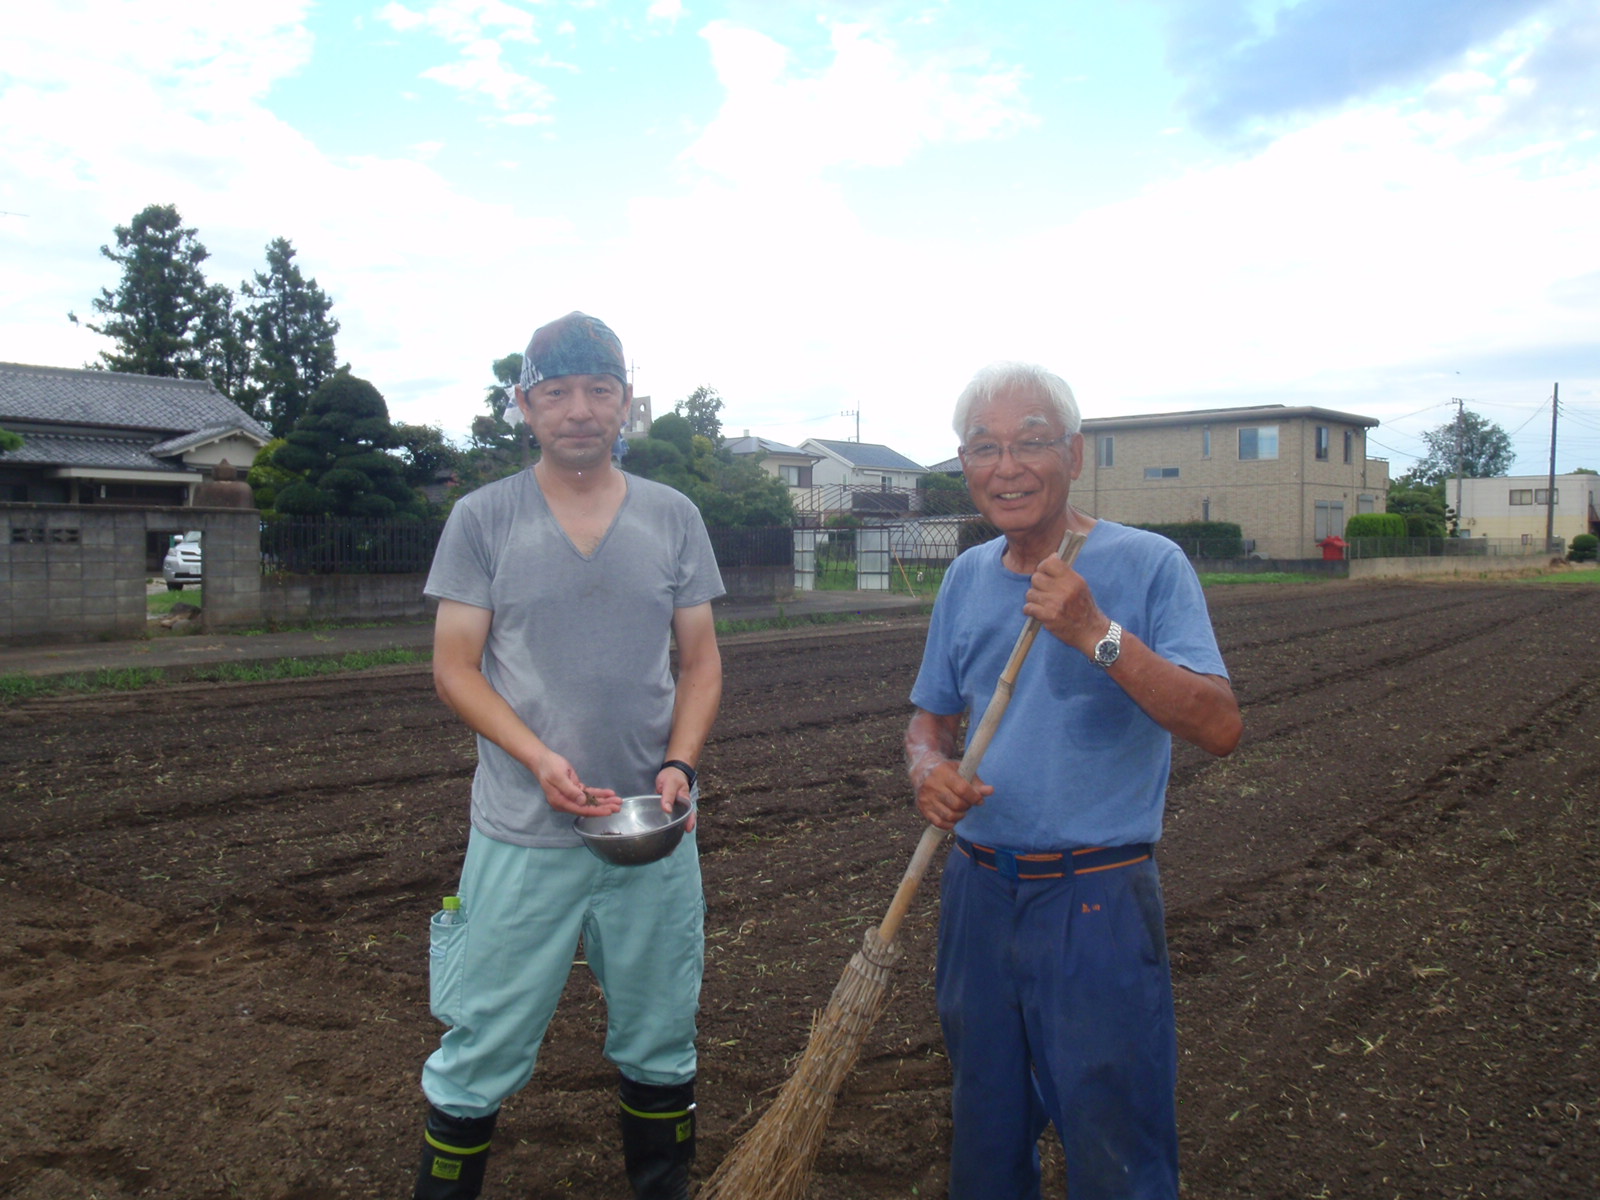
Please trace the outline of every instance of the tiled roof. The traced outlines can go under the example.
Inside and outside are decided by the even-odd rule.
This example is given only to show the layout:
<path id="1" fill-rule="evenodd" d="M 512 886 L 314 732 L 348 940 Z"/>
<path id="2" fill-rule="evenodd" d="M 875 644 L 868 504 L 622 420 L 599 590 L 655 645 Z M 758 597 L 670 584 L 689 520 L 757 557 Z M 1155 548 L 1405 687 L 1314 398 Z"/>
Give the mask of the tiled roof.
<path id="1" fill-rule="evenodd" d="M 253 435 L 253 431 L 245 428 L 243 422 L 236 422 L 230 425 L 216 425 L 158 443 L 151 448 L 152 453 L 160 455 L 178 455 L 192 448 L 212 442 L 237 432 L 249 437 Z"/>
<path id="2" fill-rule="evenodd" d="M 174 437 L 224 425 L 245 430 L 267 441 L 271 433 L 206 381 L 183 380 L 103 371 L 0 363 L 0 426 L 7 421 L 41 421 L 80 426 L 94 426 L 146 430 Z"/>
<path id="3" fill-rule="evenodd" d="M 923 472 L 925 468 L 885 445 L 879 444 L 811 439 L 818 445 L 857 467 Z"/>
<path id="4" fill-rule="evenodd" d="M 735 455 L 760 453 L 789 455 L 810 458 L 816 457 L 805 450 L 758 436 L 746 436 L 729 441 L 725 447 Z"/>
<path id="5" fill-rule="evenodd" d="M 148 438 L 58 433 L 31 433 L 25 433 L 23 445 L 16 450 L 0 453 L 0 464 L 38 465 L 193 474 L 184 464 L 156 457 L 151 453 L 152 445 Z"/>

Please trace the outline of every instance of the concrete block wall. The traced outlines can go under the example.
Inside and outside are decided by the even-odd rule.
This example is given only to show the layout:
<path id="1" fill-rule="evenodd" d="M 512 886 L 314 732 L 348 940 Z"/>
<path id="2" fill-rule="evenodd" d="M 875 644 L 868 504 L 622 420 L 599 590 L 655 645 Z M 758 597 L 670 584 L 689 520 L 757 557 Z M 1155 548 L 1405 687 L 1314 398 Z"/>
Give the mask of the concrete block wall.
<path id="1" fill-rule="evenodd" d="M 200 529 L 204 538 L 204 623 L 209 629 L 260 622 L 259 516 L 253 510 L 2 503 L 0 507 L 0 643 L 16 644 L 140 637 L 146 633 L 146 535 Z"/>

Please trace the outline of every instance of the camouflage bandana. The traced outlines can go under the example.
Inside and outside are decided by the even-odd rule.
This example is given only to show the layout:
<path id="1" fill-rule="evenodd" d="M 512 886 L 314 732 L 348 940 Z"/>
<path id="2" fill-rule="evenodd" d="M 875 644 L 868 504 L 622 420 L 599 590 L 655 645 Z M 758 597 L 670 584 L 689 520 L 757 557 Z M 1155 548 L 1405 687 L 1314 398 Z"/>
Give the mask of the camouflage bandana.
<path id="1" fill-rule="evenodd" d="M 545 379 L 571 375 L 613 374 L 626 388 L 628 382 L 621 344 L 614 332 L 601 321 L 580 312 L 575 311 L 535 330 L 525 352 L 520 384 L 524 392 Z"/>

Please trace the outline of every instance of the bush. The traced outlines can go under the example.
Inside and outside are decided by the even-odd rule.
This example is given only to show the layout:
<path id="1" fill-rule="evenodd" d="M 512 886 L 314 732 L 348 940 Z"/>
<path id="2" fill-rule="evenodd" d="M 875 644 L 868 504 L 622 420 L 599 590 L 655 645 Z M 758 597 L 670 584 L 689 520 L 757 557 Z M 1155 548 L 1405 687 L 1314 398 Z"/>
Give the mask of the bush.
<path id="1" fill-rule="evenodd" d="M 1221 559 L 1240 558 L 1244 556 L 1242 529 L 1237 523 L 1214 521 L 1194 521 L 1177 523 L 1136 525 L 1132 527 L 1157 533 L 1175 541 L 1190 558 L 1217 558 Z"/>
<path id="2" fill-rule="evenodd" d="M 1568 559 L 1574 562 L 1595 561 L 1600 550 L 1600 537 L 1589 533 L 1574 535 L 1569 544 Z"/>
<path id="3" fill-rule="evenodd" d="M 1403 515 L 1391 513 L 1356 514 L 1348 520 L 1344 534 L 1345 541 L 1349 541 L 1357 538 L 1376 537 L 1404 538 L 1409 536 L 1407 518 Z"/>

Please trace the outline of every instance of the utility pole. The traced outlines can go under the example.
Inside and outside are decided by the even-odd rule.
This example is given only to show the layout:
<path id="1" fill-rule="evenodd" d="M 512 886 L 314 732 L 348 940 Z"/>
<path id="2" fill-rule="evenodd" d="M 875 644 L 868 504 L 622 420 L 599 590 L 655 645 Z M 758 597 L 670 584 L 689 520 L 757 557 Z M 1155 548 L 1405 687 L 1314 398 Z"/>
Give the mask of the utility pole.
<path id="1" fill-rule="evenodd" d="M 1455 507 L 1457 535 L 1459 536 L 1461 526 L 1462 480 L 1464 464 L 1464 442 L 1465 438 L 1464 419 L 1464 401 L 1456 397 L 1455 401 L 1458 406 L 1457 431 L 1456 480 L 1456 500 Z"/>
<path id="2" fill-rule="evenodd" d="M 1557 416 L 1559 409 L 1559 382 L 1553 385 L 1550 451 L 1547 493 L 1546 554 L 1552 553 L 1554 544 L 1553 529 L 1555 498 L 1555 472 L 1557 429 Z"/>
<path id="3" fill-rule="evenodd" d="M 854 440 L 858 445 L 860 442 L 860 410 L 844 410 L 839 414 L 843 416 L 852 417 L 856 418 L 855 429 L 855 436 Z"/>

